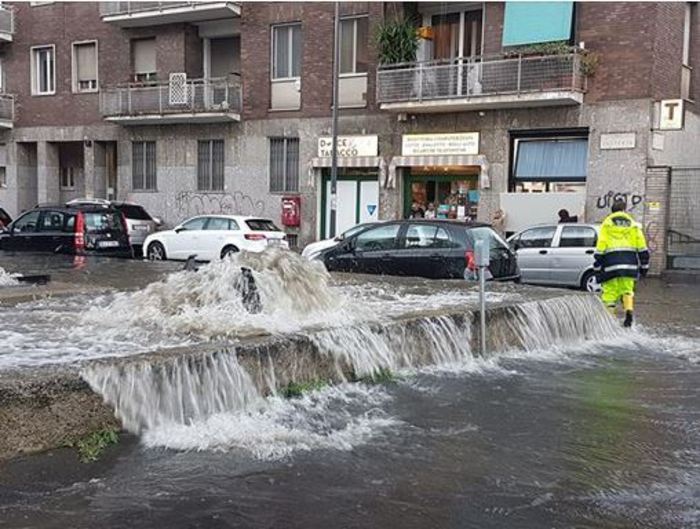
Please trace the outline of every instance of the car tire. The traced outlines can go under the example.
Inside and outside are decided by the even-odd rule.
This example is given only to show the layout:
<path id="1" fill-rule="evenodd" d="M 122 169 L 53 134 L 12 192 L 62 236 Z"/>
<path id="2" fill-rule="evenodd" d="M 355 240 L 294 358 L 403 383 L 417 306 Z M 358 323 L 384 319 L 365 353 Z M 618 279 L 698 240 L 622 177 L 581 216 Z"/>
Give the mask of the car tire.
<path id="1" fill-rule="evenodd" d="M 239 252 L 239 250 L 236 246 L 230 245 L 228 245 L 222 249 L 220 256 L 222 260 L 223 259 L 232 254 Z"/>
<path id="2" fill-rule="evenodd" d="M 167 259 L 165 249 L 162 243 L 158 242 L 153 242 L 149 244 L 147 251 L 147 256 L 148 260 L 153 261 L 161 261 Z"/>
<path id="3" fill-rule="evenodd" d="M 589 270 L 583 275 L 580 286 L 581 290 L 587 291 L 593 293 L 597 293 L 601 291 L 601 287 L 596 278 L 595 271 Z"/>

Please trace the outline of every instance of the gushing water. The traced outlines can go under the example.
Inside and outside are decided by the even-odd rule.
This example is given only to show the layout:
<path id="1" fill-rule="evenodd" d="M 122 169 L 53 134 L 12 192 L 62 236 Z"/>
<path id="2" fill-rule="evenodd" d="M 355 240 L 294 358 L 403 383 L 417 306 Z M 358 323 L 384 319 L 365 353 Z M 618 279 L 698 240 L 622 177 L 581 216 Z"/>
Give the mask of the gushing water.
<path id="1" fill-rule="evenodd" d="M 16 274 L 9 273 L 0 266 L 0 287 L 15 286 L 19 284 L 16 278 Z"/>

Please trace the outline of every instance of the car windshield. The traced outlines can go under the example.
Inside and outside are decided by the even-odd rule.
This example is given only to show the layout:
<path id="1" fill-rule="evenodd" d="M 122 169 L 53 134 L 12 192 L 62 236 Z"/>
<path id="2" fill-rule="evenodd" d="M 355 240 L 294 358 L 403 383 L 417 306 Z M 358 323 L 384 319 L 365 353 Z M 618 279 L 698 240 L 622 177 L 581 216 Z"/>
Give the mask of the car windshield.
<path id="1" fill-rule="evenodd" d="M 340 239 L 345 239 L 350 237 L 364 229 L 365 229 L 369 226 L 366 224 L 359 224 L 347 230 L 340 235 Z"/>
<path id="2" fill-rule="evenodd" d="M 85 212 L 84 216 L 86 231 L 88 233 L 101 233 L 118 231 L 120 232 L 124 230 L 121 220 L 121 215 L 119 212 L 111 211 L 105 211 L 103 212 Z"/>
<path id="3" fill-rule="evenodd" d="M 127 219 L 140 220 L 149 221 L 153 219 L 151 217 L 143 207 L 137 205 L 123 204 L 115 207 L 122 212 Z"/>
<path id="4" fill-rule="evenodd" d="M 253 231 L 269 231 L 267 232 L 282 231 L 276 227 L 274 223 L 270 220 L 266 219 L 253 219 L 245 221 L 245 222 L 249 229 Z"/>

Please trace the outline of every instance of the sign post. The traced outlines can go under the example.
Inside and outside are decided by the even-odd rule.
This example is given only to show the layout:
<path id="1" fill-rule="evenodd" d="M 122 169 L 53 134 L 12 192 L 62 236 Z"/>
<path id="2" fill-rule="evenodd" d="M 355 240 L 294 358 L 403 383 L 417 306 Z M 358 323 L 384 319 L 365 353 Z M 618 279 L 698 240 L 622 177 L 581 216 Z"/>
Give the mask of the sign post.
<path id="1" fill-rule="evenodd" d="M 330 237 L 335 237 L 336 233 L 337 203 L 337 175 L 338 163 L 337 159 L 338 151 L 338 87 L 339 81 L 338 77 L 339 69 L 340 52 L 339 39 L 339 2 L 335 1 L 334 31 L 334 48 L 332 94 L 332 150 L 331 155 L 332 159 L 331 172 L 330 222 Z"/>
<path id="2" fill-rule="evenodd" d="M 486 302 L 485 298 L 486 290 L 485 277 L 490 261 L 490 254 L 489 241 L 486 239 L 478 239 L 475 244 L 475 259 L 478 270 L 479 277 L 480 311 L 480 353 L 483 358 L 486 354 Z"/>

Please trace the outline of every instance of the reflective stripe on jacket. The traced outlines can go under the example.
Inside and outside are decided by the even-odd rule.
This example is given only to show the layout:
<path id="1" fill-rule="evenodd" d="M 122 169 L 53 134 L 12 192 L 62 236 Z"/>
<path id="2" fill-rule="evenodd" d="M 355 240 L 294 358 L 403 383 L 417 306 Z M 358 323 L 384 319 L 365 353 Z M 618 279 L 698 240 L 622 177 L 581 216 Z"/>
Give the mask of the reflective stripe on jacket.
<path id="1" fill-rule="evenodd" d="M 617 277 L 630 277 L 638 280 L 640 275 L 645 276 L 648 270 L 650 256 L 642 229 L 629 214 L 622 212 L 616 212 L 608 216 L 602 223 L 596 247 L 594 268 L 599 274 L 599 281 L 605 281 Z"/>

